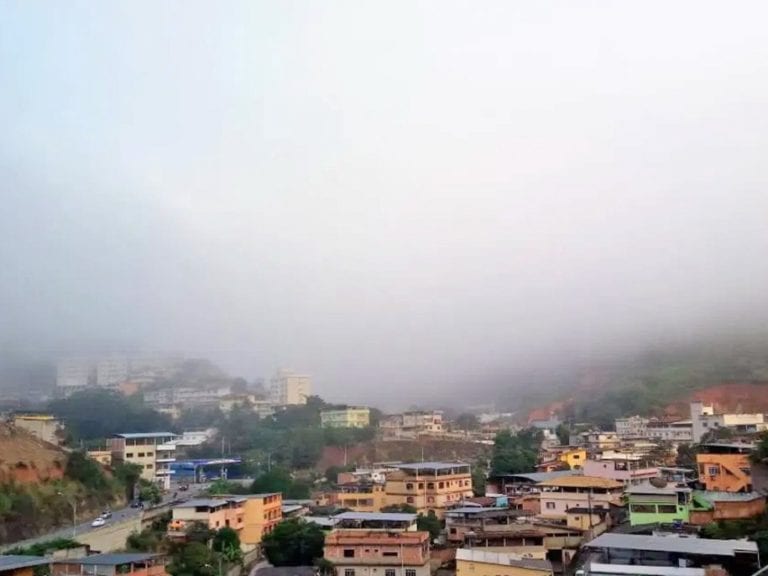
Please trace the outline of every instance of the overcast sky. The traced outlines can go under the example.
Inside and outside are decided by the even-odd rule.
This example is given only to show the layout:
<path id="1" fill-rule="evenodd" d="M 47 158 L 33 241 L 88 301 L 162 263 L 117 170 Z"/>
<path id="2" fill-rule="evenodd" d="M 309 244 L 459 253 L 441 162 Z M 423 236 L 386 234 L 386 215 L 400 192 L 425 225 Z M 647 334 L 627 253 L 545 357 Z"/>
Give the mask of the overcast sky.
<path id="1" fill-rule="evenodd" d="M 407 403 L 441 398 L 458 387 L 471 389 L 535 357 L 687 335 L 704 326 L 734 325 L 763 315 L 768 293 L 768 8 L 764 2 L 445 2 L 337 2 L 3 1 L 0 8 L 0 343 L 53 349 L 65 342 L 123 343 L 210 357 L 238 376 L 268 376 L 280 365 L 313 374 L 317 392 L 331 399 Z"/>

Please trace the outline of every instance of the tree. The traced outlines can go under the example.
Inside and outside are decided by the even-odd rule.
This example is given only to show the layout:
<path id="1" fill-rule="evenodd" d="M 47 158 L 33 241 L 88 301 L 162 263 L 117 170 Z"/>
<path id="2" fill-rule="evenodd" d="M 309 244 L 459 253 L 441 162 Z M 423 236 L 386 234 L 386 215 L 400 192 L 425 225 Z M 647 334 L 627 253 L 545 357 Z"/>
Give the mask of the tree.
<path id="1" fill-rule="evenodd" d="M 139 481 L 139 496 L 140 500 L 156 505 L 162 503 L 162 493 L 159 486 L 155 483 L 143 479 Z"/>
<path id="2" fill-rule="evenodd" d="M 475 465 L 472 469 L 472 485 L 474 496 L 484 496 L 486 491 L 487 477 L 487 468 L 483 465 Z"/>
<path id="3" fill-rule="evenodd" d="M 104 490 L 109 486 L 105 475 L 100 465 L 94 460 L 90 458 L 82 451 L 75 451 L 70 454 L 67 463 L 64 474 L 66 478 L 79 482 L 89 490 L 98 491 Z"/>
<path id="4" fill-rule="evenodd" d="M 555 432 L 561 445 L 567 446 L 570 442 L 570 428 L 566 425 L 564 423 L 560 423 L 557 427 Z"/>
<path id="5" fill-rule="evenodd" d="M 757 464 L 765 462 L 768 458 L 768 432 L 762 432 L 760 436 L 754 451 L 750 454 L 750 458 L 751 462 Z"/>
<path id="6" fill-rule="evenodd" d="M 533 429 L 525 429 L 514 435 L 508 431 L 499 432 L 495 438 L 491 463 L 492 474 L 511 474 L 529 472 L 535 469 L 538 455 L 538 449 L 541 442 L 541 432 Z"/>
<path id="7" fill-rule="evenodd" d="M 214 535 L 212 545 L 213 550 L 219 553 L 230 563 L 241 563 L 243 558 L 241 547 L 240 539 L 236 531 L 229 527 L 225 527 L 218 530 Z"/>
<path id="8" fill-rule="evenodd" d="M 439 537 L 442 530 L 442 526 L 440 521 L 433 510 L 429 510 L 427 515 L 420 514 L 417 518 L 417 529 L 420 531 L 425 531 L 429 532 L 431 541 L 433 541 Z"/>
<path id="9" fill-rule="evenodd" d="M 265 536 L 262 542 L 263 551 L 269 562 L 274 566 L 308 566 L 313 564 L 315 560 L 323 557 L 324 534 L 321 528 L 315 524 L 305 522 L 300 519 L 289 519 L 278 524 L 273 531 Z"/>
<path id="10" fill-rule="evenodd" d="M 114 477 L 124 486 L 126 497 L 131 500 L 135 497 L 134 491 L 141 478 L 142 469 L 138 464 L 121 462 L 116 465 L 113 470 Z"/>
<path id="11" fill-rule="evenodd" d="M 206 544 L 199 542 L 188 542 L 181 547 L 168 566 L 168 572 L 174 576 L 214 576 L 217 572 L 217 567 L 218 559 L 215 554 Z"/>
<path id="12" fill-rule="evenodd" d="M 310 486 L 308 483 L 294 480 L 288 472 L 281 468 L 273 468 L 273 469 L 257 477 L 250 486 L 250 493 L 265 493 L 278 492 L 282 493 L 285 498 L 294 499 L 305 499 L 310 497 Z"/>
<path id="13" fill-rule="evenodd" d="M 697 465 L 696 458 L 697 451 L 694 445 L 682 443 L 678 445 L 676 457 L 675 461 L 675 465 L 679 467 L 696 469 Z"/>

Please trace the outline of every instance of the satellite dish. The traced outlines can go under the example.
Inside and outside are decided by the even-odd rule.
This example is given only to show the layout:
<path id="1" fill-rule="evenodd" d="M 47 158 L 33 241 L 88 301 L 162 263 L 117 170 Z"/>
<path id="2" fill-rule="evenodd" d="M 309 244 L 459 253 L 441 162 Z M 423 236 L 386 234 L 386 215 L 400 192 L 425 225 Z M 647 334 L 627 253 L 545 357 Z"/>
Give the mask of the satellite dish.
<path id="1" fill-rule="evenodd" d="M 657 488 L 664 488 L 666 487 L 668 483 L 666 479 L 659 477 L 653 477 L 655 478 L 651 478 L 649 482 L 653 486 Z"/>

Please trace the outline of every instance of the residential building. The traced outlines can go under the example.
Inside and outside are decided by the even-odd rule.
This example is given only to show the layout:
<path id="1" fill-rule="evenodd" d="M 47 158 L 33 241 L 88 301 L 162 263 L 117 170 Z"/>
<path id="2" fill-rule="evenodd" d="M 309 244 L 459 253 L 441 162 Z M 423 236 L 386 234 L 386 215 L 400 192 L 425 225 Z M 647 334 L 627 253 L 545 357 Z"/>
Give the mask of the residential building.
<path id="1" fill-rule="evenodd" d="M 67 358 L 57 361 L 57 371 L 56 384 L 59 389 L 80 389 L 85 388 L 91 385 L 94 379 L 92 362 L 86 358 Z"/>
<path id="2" fill-rule="evenodd" d="M 551 563 L 547 560 L 527 558 L 521 555 L 492 552 L 480 549 L 472 549 L 458 548 L 456 552 L 456 576 L 550 576 L 554 574 Z"/>
<path id="3" fill-rule="evenodd" d="M 145 553 L 116 553 L 114 554 L 99 554 L 77 558 L 71 558 L 53 559 L 50 576 L 167 576 L 166 566 L 168 561 L 167 557 L 161 554 Z"/>
<path id="4" fill-rule="evenodd" d="M 525 494 L 538 494 L 539 490 L 538 483 L 548 480 L 569 476 L 582 475 L 584 471 L 578 470 L 563 470 L 560 471 L 494 475 L 489 478 L 486 485 L 486 492 L 511 496 L 517 496 Z"/>
<path id="5" fill-rule="evenodd" d="M 383 576 L 430 576 L 430 545 L 428 532 L 396 532 L 336 529 L 325 537 L 324 558 L 333 564 L 336 576 L 367 576 L 375 571 Z"/>
<path id="6" fill-rule="evenodd" d="M 95 367 L 96 381 L 97 386 L 104 387 L 116 386 L 129 380 L 129 361 L 127 357 L 121 357 L 109 357 L 98 360 Z"/>
<path id="7" fill-rule="evenodd" d="M 0 576 L 34 576 L 38 570 L 49 566 L 51 562 L 51 558 L 25 555 L 0 555 Z"/>
<path id="8" fill-rule="evenodd" d="M 43 441 L 56 445 L 62 444 L 63 439 L 62 435 L 63 429 L 61 422 L 51 415 L 43 414 L 15 414 L 13 417 L 13 423 L 14 427 L 25 430 L 34 436 Z"/>
<path id="9" fill-rule="evenodd" d="M 768 421 L 764 414 L 758 413 L 730 413 L 715 413 L 713 406 L 698 401 L 690 403 L 693 441 L 700 442 L 706 433 L 719 428 L 727 428 L 739 433 L 754 433 L 768 430 Z"/>
<path id="10" fill-rule="evenodd" d="M 143 398 L 145 403 L 154 407 L 164 407 L 217 406 L 221 400 L 231 394 L 231 387 L 227 385 L 222 385 L 202 388 L 184 387 L 175 388 L 169 387 L 143 392 Z"/>
<path id="11" fill-rule="evenodd" d="M 387 505 L 385 489 L 383 484 L 367 482 L 356 482 L 337 485 L 335 490 L 327 493 L 327 504 L 329 505 L 347 509 L 357 512 L 378 512 Z"/>
<path id="12" fill-rule="evenodd" d="M 751 444 L 737 443 L 712 443 L 701 445 L 697 454 L 696 459 L 699 472 L 699 480 L 708 491 L 743 492 L 748 492 L 752 491 L 751 468 L 749 455 L 755 447 Z"/>
<path id="13" fill-rule="evenodd" d="M 580 469 L 587 458 L 587 453 L 586 449 L 582 447 L 566 446 L 558 446 L 541 452 L 541 460 L 536 469 L 541 472 L 548 472 L 556 470 L 561 470 L 564 465 L 568 469 L 572 469 L 576 470 Z"/>
<path id="14" fill-rule="evenodd" d="M 615 432 L 601 432 L 590 432 L 586 433 L 586 444 L 589 449 L 600 451 L 618 448 L 621 444 L 621 440 Z"/>
<path id="15" fill-rule="evenodd" d="M 370 409 L 363 407 L 347 407 L 342 409 L 328 410 L 321 411 L 321 425 L 324 427 L 341 428 L 367 428 L 370 424 Z"/>
<path id="16" fill-rule="evenodd" d="M 602 534 L 585 545 L 585 553 L 589 559 L 585 572 L 591 575 L 639 574 L 673 576 L 705 576 L 707 567 L 721 566 L 727 576 L 744 576 L 757 571 L 759 562 L 757 543 L 744 540 L 722 540 L 672 536 L 654 536 L 614 533 L 609 532 Z M 724 572 L 708 572 L 720 576 Z"/>
<path id="17" fill-rule="evenodd" d="M 173 442 L 178 447 L 190 447 L 199 446 L 211 440 L 216 435 L 216 429 L 212 428 L 202 430 L 183 431 L 181 435 L 176 437 Z"/>
<path id="18" fill-rule="evenodd" d="M 122 462 L 135 464 L 141 467 L 142 471 L 141 477 L 147 480 L 156 482 L 164 489 L 169 490 L 172 471 L 170 466 L 175 460 L 176 446 L 173 442 L 177 435 L 169 432 L 156 432 L 152 433 L 130 433 L 118 434 L 109 440 L 112 462 Z"/>
<path id="19" fill-rule="evenodd" d="M 766 507 L 766 495 L 755 492 L 724 492 L 698 491 L 692 492 L 693 504 L 690 515 L 690 523 L 696 525 L 703 525 L 722 520 L 733 520 L 751 518 L 764 514 Z"/>
<path id="20" fill-rule="evenodd" d="M 283 369 L 278 371 L 271 381 L 271 389 L 270 391 L 272 403 L 276 405 L 293 405 L 306 404 L 308 398 L 312 393 L 311 380 L 309 376 L 297 374 L 292 371 Z"/>
<path id="21" fill-rule="evenodd" d="M 609 479 L 621 482 L 626 485 L 631 485 L 643 483 L 652 478 L 658 477 L 660 473 L 658 467 L 648 467 L 643 465 L 640 456 L 634 457 L 614 458 L 595 460 L 590 459 L 585 461 L 582 470 L 585 475 Z"/>
<path id="22" fill-rule="evenodd" d="M 385 486 L 387 505 L 406 504 L 413 506 L 420 512 L 426 513 L 432 510 L 441 519 L 446 509 L 473 495 L 470 465 L 457 462 L 424 462 L 413 464 L 398 464 L 396 470 L 388 475 Z"/>
<path id="23" fill-rule="evenodd" d="M 365 530 L 369 531 L 376 530 L 395 532 L 413 532 L 417 531 L 417 514 L 403 513 L 386 513 L 378 512 L 372 513 L 350 512 L 344 512 L 333 516 L 339 528 L 347 530 Z"/>
<path id="24" fill-rule="evenodd" d="M 689 522 L 691 503 L 691 489 L 684 486 L 667 485 L 661 488 L 650 484 L 633 486 L 627 491 L 630 523 L 633 526 L 646 524 L 663 523 Z"/>
<path id="25" fill-rule="evenodd" d="M 441 434 L 444 430 L 443 411 L 431 410 L 433 411 L 410 411 L 402 414 L 402 427 L 405 432 L 411 431 L 420 434 Z"/>
<path id="26" fill-rule="evenodd" d="M 445 524 L 448 543 L 463 544 L 466 540 L 466 534 L 471 533 L 476 534 L 496 531 L 496 532 L 508 530 L 509 526 L 514 524 L 520 519 L 532 516 L 531 512 L 508 508 L 484 507 L 461 507 L 448 510 L 445 514 Z"/>
<path id="27" fill-rule="evenodd" d="M 641 438 L 646 436 L 646 427 L 649 422 L 649 419 L 637 415 L 624 418 L 617 418 L 615 421 L 615 426 L 616 434 L 621 438 Z"/>
<path id="28" fill-rule="evenodd" d="M 199 524 L 207 527 L 212 530 L 218 530 L 225 527 L 235 530 L 239 535 L 244 527 L 244 504 L 246 500 L 244 497 L 229 497 L 218 499 L 193 499 L 177 505 L 172 508 L 172 518 L 168 525 L 167 533 L 170 539 L 185 539 L 187 532 L 192 525 Z"/>
<path id="29" fill-rule="evenodd" d="M 678 420 L 670 422 L 658 421 L 651 421 L 646 426 L 646 438 L 653 440 L 675 443 L 690 443 L 693 439 L 693 426 L 691 420 Z"/>
<path id="30" fill-rule="evenodd" d="M 621 503 L 624 486 L 621 482 L 604 478 L 588 476 L 567 476 L 551 480 L 540 482 L 537 486 L 541 491 L 540 495 L 541 517 L 564 519 L 569 508 L 587 508 L 591 509 L 600 508 L 609 509 L 610 505 L 617 505 Z"/>
<path id="31" fill-rule="evenodd" d="M 250 550 L 256 548 L 261 542 L 264 536 L 272 532 L 277 524 L 283 520 L 283 503 L 282 494 L 278 493 L 256 494 L 246 495 L 244 505 L 244 524 L 241 539 L 243 550 Z"/>

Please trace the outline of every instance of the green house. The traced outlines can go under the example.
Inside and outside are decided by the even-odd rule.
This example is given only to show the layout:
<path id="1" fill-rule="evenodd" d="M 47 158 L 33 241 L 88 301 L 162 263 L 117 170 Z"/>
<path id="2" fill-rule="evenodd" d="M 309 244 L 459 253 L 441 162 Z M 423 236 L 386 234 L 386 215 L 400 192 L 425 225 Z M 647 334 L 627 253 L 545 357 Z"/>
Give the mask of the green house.
<path id="1" fill-rule="evenodd" d="M 661 488 L 648 484 L 638 486 L 631 486 L 627 492 L 627 496 L 630 522 L 631 526 L 646 524 L 662 523 L 689 522 L 691 503 L 691 489 L 684 486 L 669 485 Z"/>

